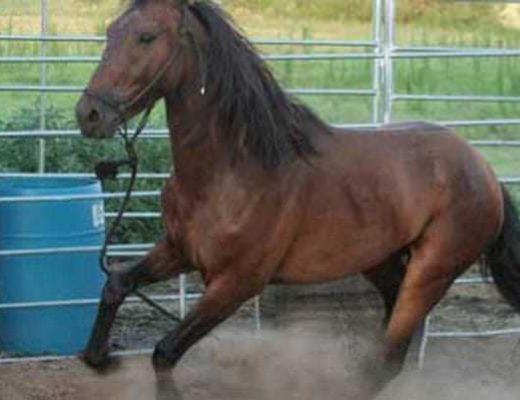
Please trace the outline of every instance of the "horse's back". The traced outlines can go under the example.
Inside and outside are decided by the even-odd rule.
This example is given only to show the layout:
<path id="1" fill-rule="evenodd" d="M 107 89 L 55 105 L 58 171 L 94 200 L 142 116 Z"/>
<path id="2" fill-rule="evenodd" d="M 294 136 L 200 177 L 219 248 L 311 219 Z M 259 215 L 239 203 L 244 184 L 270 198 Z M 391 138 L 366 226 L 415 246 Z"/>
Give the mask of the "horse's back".
<path id="1" fill-rule="evenodd" d="M 431 199 L 430 206 L 439 208 L 441 202 L 454 204 L 463 201 L 467 203 L 490 202 L 501 192 L 497 177 L 488 162 L 468 141 L 461 137 L 451 128 L 428 122 L 404 122 L 384 125 L 368 132 L 348 132 L 344 135 L 340 135 L 338 149 L 342 149 L 354 159 L 353 163 L 345 162 L 345 172 L 346 176 L 354 165 L 362 165 L 368 175 L 382 178 L 373 183 L 380 185 L 389 185 L 391 190 L 404 193 L 412 197 L 425 194 Z"/>
<path id="2" fill-rule="evenodd" d="M 407 121 L 405 122 L 400 122 L 384 124 L 376 128 L 372 128 L 365 130 L 368 132 L 380 133 L 383 132 L 401 132 L 420 131 L 424 132 L 439 131 L 445 131 L 449 130 L 449 129 L 441 125 L 434 123 L 423 121 Z"/>
<path id="3" fill-rule="evenodd" d="M 385 124 L 375 130 L 378 131 L 421 131 L 425 132 L 436 131 L 446 131 L 450 130 L 447 127 L 434 123 L 423 121 L 411 121 L 407 122 L 402 122 Z"/>

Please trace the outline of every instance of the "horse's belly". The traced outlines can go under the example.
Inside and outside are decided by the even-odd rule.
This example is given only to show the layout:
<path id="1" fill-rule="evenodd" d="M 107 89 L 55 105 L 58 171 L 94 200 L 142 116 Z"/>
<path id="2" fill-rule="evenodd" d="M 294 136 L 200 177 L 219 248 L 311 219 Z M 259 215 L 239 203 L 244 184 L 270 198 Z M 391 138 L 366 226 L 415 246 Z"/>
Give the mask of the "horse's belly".
<path id="1" fill-rule="evenodd" d="M 392 254 L 400 249 L 401 244 L 390 240 L 372 240 L 348 245 L 346 241 L 339 240 L 326 242 L 315 240 L 315 241 L 294 246 L 274 276 L 274 281 L 285 283 L 320 283 L 340 279 L 347 276 L 361 273 L 382 263 Z"/>

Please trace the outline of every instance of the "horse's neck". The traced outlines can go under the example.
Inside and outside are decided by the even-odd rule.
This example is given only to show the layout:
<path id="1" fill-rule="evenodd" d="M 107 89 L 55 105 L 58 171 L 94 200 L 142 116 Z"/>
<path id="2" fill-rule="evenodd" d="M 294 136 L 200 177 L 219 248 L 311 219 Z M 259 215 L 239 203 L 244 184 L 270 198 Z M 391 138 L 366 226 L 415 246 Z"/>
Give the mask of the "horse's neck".
<path id="1" fill-rule="evenodd" d="M 216 108 L 204 104 L 205 98 L 192 101 L 186 101 L 181 104 L 166 101 L 167 111 L 175 170 L 175 197 L 184 199 L 183 204 L 195 207 L 202 203 L 215 203 L 231 197 L 225 197 L 226 192 L 231 195 L 236 209 L 240 209 L 240 205 L 255 204 L 264 196 L 266 191 L 284 192 L 287 197 L 298 192 L 302 184 L 302 175 L 297 163 L 292 169 L 281 172 L 267 170 L 252 157 L 240 155 L 223 136 L 230 132 L 220 130 L 218 121 L 219 117 Z"/>
<path id="2" fill-rule="evenodd" d="M 199 95 L 195 95 L 182 102 L 177 103 L 166 100 L 167 112 L 176 177 L 177 181 L 193 194 L 202 192 L 225 175 L 233 174 L 234 169 L 231 151 L 225 144 L 218 126 L 217 117 L 213 108 L 207 107 L 205 103 L 206 99 Z"/>

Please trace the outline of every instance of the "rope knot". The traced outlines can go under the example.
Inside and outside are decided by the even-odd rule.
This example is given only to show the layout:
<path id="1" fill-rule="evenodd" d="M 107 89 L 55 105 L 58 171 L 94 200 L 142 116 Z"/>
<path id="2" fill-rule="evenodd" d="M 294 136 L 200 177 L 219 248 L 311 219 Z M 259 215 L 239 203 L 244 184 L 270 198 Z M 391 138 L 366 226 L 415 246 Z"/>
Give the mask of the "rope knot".
<path id="1" fill-rule="evenodd" d="M 117 178 L 119 171 L 119 162 L 109 161 L 104 161 L 99 163 L 95 167 L 95 173 L 98 179 L 102 181 L 107 180 L 114 180 Z"/>

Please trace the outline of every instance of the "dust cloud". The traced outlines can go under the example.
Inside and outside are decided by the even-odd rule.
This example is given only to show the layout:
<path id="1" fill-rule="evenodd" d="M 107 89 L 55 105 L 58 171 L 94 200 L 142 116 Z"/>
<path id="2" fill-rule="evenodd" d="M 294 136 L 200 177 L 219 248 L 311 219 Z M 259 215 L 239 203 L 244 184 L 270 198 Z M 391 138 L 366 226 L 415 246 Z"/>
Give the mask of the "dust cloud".
<path id="1" fill-rule="evenodd" d="M 361 293 L 346 292 L 341 286 L 335 296 L 304 293 L 297 293 L 290 298 L 274 296 L 262 305 L 263 327 L 261 334 L 255 331 L 249 314 L 242 318 L 238 315 L 190 350 L 174 371 L 157 380 L 148 357 L 122 358 L 118 369 L 104 375 L 100 375 L 83 366 L 79 361 L 0 365 L 0 400 L 287 400 L 361 400 L 360 392 L 367 380 L 362 367 L 374 354 L 383 334 L 381 326 L 382 309 L 379 297 Z M 416 360 L 409 356 L 406 371 L 387 387 L 378 400 L 484 400 L 494 399 L 507 400 L 520 398 L 520 346 L 514 337 L 473 340 L 432 340 L 429 345 L 424 369 L 418 370 Z M 138 325 L 132 319 L 132 326 L 140 326 L 140 337 L 146 334 L 146 320 Z M 138 347 L 144 346 L 139 340 L 132 342 Z"/>
<path id="2" fill-rule="evenodd" d="M 148 358 L 123 359 L 117 371 L 101 376 L 87 369 L 77 361 L 4 366 L 0 367 L 0 399 L 5 400 L 90 400 L 96 398 L 110 400 L 289 400 L 321 400 L 358 399 L 357 391 L 362 379 L 359 368 L 374 346 L 374 338 L 369 335 L 354 340 L 331 333 L 312 334 L 292 331 L 282 332 L 272 330 L 261 334 L 222 333 L 207 339 L 190 351 L 175 371 L 158 380 L 153 372 Z M 408 370 L 390 385 L 378 398 L 382 400 L 405 399 L 429 400 L 446 399 L 461 400 L 516 399 L 520 396 L 519 373 L 511 356 L 515 344 L 512 340 L 494 340 L 432 343 L 425 367 L 422 371 L 418 371 L 411 359 L 408 363 Z"/>

